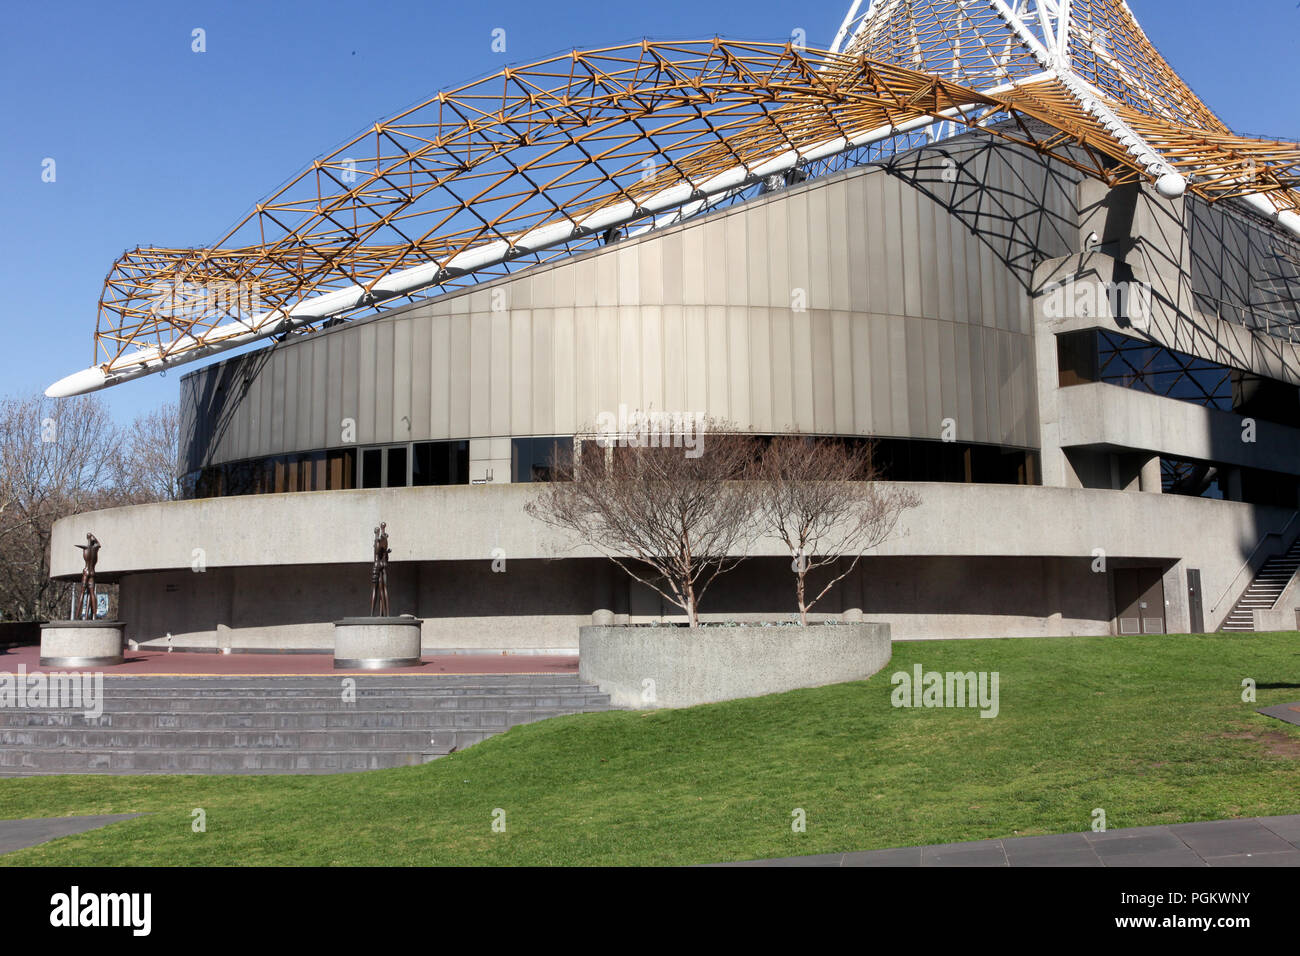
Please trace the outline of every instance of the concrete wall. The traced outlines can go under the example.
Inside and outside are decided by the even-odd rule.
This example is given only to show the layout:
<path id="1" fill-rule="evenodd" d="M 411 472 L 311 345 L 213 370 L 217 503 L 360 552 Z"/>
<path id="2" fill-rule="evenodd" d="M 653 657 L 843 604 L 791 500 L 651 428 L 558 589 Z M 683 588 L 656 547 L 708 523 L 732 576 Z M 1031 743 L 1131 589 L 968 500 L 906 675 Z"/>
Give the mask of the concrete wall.
<path id="1" fill-rule="evenodd" d="M 368 611 L 370 529 L 382 518 L 391 529 L 393 611 L 423 618 L 425 647 L 574 647 L 574 628 L 602 606 L 649 619 L 670 614 L 656 598 L 628 591 L 618 571 L 588 545 L 567 538 L 526 516 L 522 507 L 538 493 L 529 484 L 300 493 L 152 504 L 75 516 L 55 523 L 52 551 L 55 576 L 78 576 L 80 552 L 72 545 L 92 529 L 101 540 L 100 577 L 122 583 L 122 615 L 132 640 L 151 640 L 169 633 L 248 647 L 260 642 L 325 648 L 329 621 Z M 1108 632 L 1112 612 L 1106 578 L 1091 570 L 1097 550 L 1105 553 L 1109 567 L 1128 562 L 1166 570 L 1169 629 L 1186 629 L 1185 568 L 1201 569 L 1208 627 L 1218 625 L 1210 609 L 1232 582 L 1264 533 L 1282 530 L 1292 512 L 1282 509 L 1176 496 L 1061 488 L 908 483 L 923 503 L 903 516 L 897 534 L 861 565 L 855 594 L 842 584 L 830 613 L 855 606 L 892 625 L 898 638 Z M 793 612 L 787 556 L 769 539 L 756 550 L 769 559 L 719 581 L 705 608 L 727 619 L 743 615 L 780 616 Z M 505 572 L 494 571 L 494 555 L 504 559 Z"/>
<path id="2" fill-rule="evenodd" d="M 1243 416 L 1105 383 L 1068 386 L 1058 394 L 1060 421 L 1060 443 L 1063 447 L 1098 445 L 1141 450 L 1145 452 L 1292 473 L 1300 472 L 1300 429 L 1256 420 L 1251 442 L 1244 441 Z"/>
<path id="3" fill-rule="evenodd" d="M 1049 558 L 869 558 L 816 605 L 811 619 L 819 621 L 854 607 L 894 628 L 898 639 L 992 636 L 1020 637 L 1110 633 L 1111 578 L 1091 571 L 1089 560 Z M 578 626 L 589 623 L 595 609 L 611 610 L 622 623 L 685 622 L 684 613 L 651 590 L 635 583 L 604 558 L 555 560 L 515 560 L 496 573 L 489 562 L 416 562 L 392 566 L 390 578 L 391 611 L 420 617 L 425 650 L 575 648 Z M 179 571 L 132 574 L 122 578 L 122 613 L 131 641 L 165 643 L 170 633 L 174 646 L 329 649 L 334 619 L 368 612 L 369 567 L 359 564 L 306 567 L 212 569 L 202 575 Z M 740 572 L 720 577 L 705 597 L 703 619 L 711 622 L 795 620 L 794 580 L 788 558 L 751 558 Z"/>
<path id="4" fill-rule="evenodd" d="M 1292 599 L 1291 603 L 1280 602 L 1273 609 L 1263 610 L 1258 609 L 1253 612 L 1254 620 L 1254 631 L 1259 632 L 1284 631 L 1300 631 L 1300 601 Z"/>
<path id="5" fill-rule="evenodd" d="M 333 621 L 369 613 L 370 567 L 366 563 L 313 566 L 214 568 L 200 575 L 186 570 L 127 575 L 121 580 L 122 616 L 127 623 L 127 639 L 167 643 L 169 633 L 175 646 L 329 650 L 333 645 Z M 390 566 L 389 586 L 391 613 L 420 617 L 422 642 L 426 650 L 576 648 L 578 626 L 590 622 L 593 609 L 611 604 L 617 569 L 607 560 L 582 559 L 560 562 L 539 560 L 507 562 L 505 572 L 493 572 L 490 562 L 403 562 Z"/>
<path id="6" fill-rule="evenodd" d="M 373 526 L 388 522 L 393 563 L 424 560 L 490 562 L 497 548 L 507 559 L 599 556 L 592 546 L 571 539 L 526 515 L 523 507 L 539 493 L 535 486 L 504 486 L 460 486 L 294 493 L 147 504 L 82 514 L 57 521 L 52 534 L 52 575 L 70 580 L 80 576 L 80 553 L 74 546 L 91 529 L 103 543 L 98 570 L 106 582 L 126 572 L 167 569 L 190 570 L 201 557 L 203 568 L 369 564 Z M 1081 489 L 916 482 L 898 484 L 921 497 L 921 506 L 903 513 L 897 533 L 880 547 L 881 556 L 1035 556 L 1086 557 L 1098 546 L 1117 557 L 1174 558 L 1195 554 L 1201 546 L 1239 564 L 1267 531 L 1280 529 L 1292 513 L 1286 509 L 1187 497 Z M 774 541 L 764 540 L 756 553 L 774 555 L 785 553 Z M 1205 544 L 1186 534 L 1186 528 L 1197 528 Z"/>
<path id="7" fill-rule="evenodd" d="M 644 628 L 590 626 L 580 629 L 580 678 L 598 684 L 615 706 L 642 709 L 684 707 L 869 678 L 883 668 L 892 656 L 889 626 L 876 623 L 845 623 L 829 626 L 793 627 Z"/>
<path id="8" fill-rule="evenodd" d="M 1255 630 L 1259 632 L 1270 631 L 1293 631 L 1300 630 L 1300 574 L 1296 574 L 1290 581 L 1279 597 L 1273 609 L 1254 610 Z M 1283 541 L 1272 551 L 1275 555 L 1284 552 L 1290 541 Z"/>

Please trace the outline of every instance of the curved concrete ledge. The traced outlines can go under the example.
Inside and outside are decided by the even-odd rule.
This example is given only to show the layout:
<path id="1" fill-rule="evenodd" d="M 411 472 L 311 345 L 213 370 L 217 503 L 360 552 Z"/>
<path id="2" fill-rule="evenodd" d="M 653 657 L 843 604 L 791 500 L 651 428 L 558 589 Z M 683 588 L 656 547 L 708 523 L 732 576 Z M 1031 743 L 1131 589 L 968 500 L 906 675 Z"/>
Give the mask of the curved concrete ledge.
<path id="1" fill-rule="evenodd" d="M 421 648 L 421 620 L 413 617 L 363 617 L 342 619 L 334 624 L 334 669 L 380 669 L 415 665 L 420 662 Z"/>
<path id="2" fill-rule="evenodd" d="M 391 528 L 438 527 L 439 535 L 404 534 L 393 539 L 392 566 L 414 561 L 486 561 L 496 546 L 516 560 L 603 556 L 599 551 L 573 537 L 548 528 L 525 514 L 524 507 L 540 493 L 536 484 L 499 484 L 287 493 L 151 503 L 97 511 L 58 520 L 52 530 L 51 577 L 77 581 L 84 565 L 75 546 L 89 527 L 114 550 L 101 552 L 97 573 L 105 582 L 130 573 L 171 569 L 194 574 L 194 542 L 201 542 L 206 568 L 361 565 L 368 569 L 372 558 L 368 531 L 383 517 Z M 1195 527 L 1212 546 L 1191 565 L 1202 568 L 1205 591 L 1215 588 L 1214 569 L 1220 562 L 1234 573 L 1265 531 L 1283 527 L 1294 509 L 1173 495 L 1035 486 L 902 482 L 895 485 L 917 493 L 922 503 L 901 517 L 898 532 L 873 553 L 882 556 L 1002 556 L 1010 553 L 1048 557 L 1089 556 L 1103 541 L 1108 557 L 1169 559 L 1188 556 L 1187 527 Z M 772 538 L 762 540 L 754 555 L 787 556 L 786 549 Z"/>
<path id="3" fill-rule="evenodd" d="M 119 665 L 123 663 L 123 621 L 82 621 L 74 620 L 49 622 L 41 625 L 40 665 L 62 667 L 90 667 Z"/>
<path id="4" fill-rule="evenodd" d="M 581 626 L 579 678 L 598 684 L 615 706 L 642 709 L 684 707 L 867 678 L 884 668 L 892 653 L 889 624 L 849 623 L 802 627 L 741 625 L 690 629 L 670 627 Z"/>

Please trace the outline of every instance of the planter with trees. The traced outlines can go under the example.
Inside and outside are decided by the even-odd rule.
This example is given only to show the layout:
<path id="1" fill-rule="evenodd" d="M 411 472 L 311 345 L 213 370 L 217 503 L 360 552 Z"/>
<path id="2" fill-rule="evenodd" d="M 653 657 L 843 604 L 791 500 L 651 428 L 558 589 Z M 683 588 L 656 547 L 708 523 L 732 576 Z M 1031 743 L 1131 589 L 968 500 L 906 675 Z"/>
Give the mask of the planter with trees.
<path id="1" fill-rule="evenodd" d="M 879 483 L 870 459 L 870 443 L 787 435 L 768 442 L 737 432 L 726 422 L 707 418 L 690 423 L 692 440 L 673 434 L 614 434 L 590 432 L 578 438 L 572 460 L 554 462 L 555 478 L 526 509 L 534 517 L 597 549 L 627 574 L 685 613 L 686 626 L 617 625 L 609 611 L 596 611 L 592 625 L 579 628 L 580 676 L 599 684 L 619 707 L 677 707 L 865 678 L 879 671 L 890 658 L 889 625 L 862 621 L 860 611 L 847 611 L 839 621 L 810 625 L 808 612 L 856 567 L 861 557 L 895 531 L 901 513 L 919 502 L 910 491 Z M 776 539 L 791 554 L 792 590 L 798 623 L 779 621 L 740 624 L 700 622 L 700 606 L 713 582 L 742 563 L 762 538 Z"/>

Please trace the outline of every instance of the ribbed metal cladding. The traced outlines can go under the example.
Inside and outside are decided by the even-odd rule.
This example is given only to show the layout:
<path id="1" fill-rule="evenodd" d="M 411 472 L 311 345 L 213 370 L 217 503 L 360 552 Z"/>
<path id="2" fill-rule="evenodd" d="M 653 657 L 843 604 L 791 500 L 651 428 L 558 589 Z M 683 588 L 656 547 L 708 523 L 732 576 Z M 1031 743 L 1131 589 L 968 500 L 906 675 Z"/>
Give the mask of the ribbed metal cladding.
<path id="1" fill-rule="evenodd" d="M 911 156 L 891 167 L 861 167 L 774 193 L 688 223 L 465 291 L 285 343 L 202 369 L 182 381 L 186 470 L 227 461 L 344 446 L 343 420 L 355 420 L 355 443 L 569 434 L 620 408 L 709 412 L 764 434 L 786 430 L 939 439 L 945 418 L 955 420 L 955 440 L 1025 447 L 1038 446 L 1030 307 L 1026 287 L 1033 258 L 1069 253 L 1077 223 L 1072 174 L 1019 149 L 972 140 Z"/>

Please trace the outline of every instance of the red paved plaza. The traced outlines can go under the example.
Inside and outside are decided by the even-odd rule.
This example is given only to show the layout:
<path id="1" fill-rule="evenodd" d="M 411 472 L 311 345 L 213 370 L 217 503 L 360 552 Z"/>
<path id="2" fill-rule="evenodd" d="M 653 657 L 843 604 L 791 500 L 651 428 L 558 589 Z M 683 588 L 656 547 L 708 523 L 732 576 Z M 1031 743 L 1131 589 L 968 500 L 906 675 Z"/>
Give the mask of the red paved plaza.
<path id="1" fill-rule="evenodd" d="M 571 655 L 490 655 L 452 654 L 423 657 L 419 665 L 381 670 L 335 671 L 330 654 L 228 654 L 127 650 L 124 663 L 118 666 L 83 668 L 115 676 L 200 676 L 262 675 L 377 674 L 426 675 L 457 674 L 577 674 L 578 658 Z M 78 670 L 65 667 L 43 668 L 39 665 L 39 647 L 17 647 L 0 654 L 0 671 L 15 671 L 21 663 L 28 672 Z"/>

